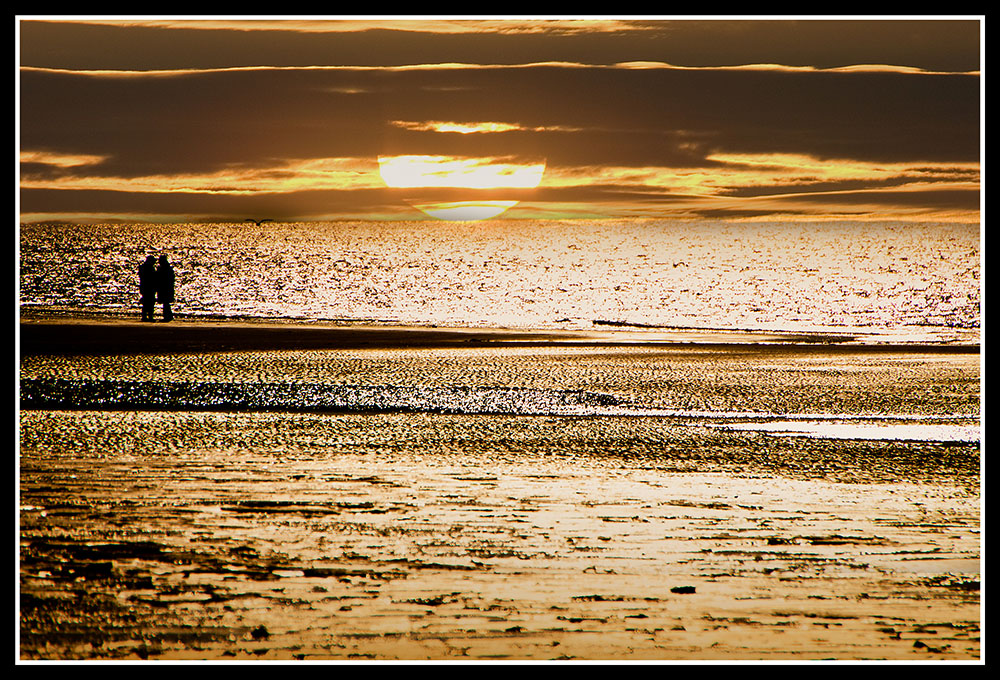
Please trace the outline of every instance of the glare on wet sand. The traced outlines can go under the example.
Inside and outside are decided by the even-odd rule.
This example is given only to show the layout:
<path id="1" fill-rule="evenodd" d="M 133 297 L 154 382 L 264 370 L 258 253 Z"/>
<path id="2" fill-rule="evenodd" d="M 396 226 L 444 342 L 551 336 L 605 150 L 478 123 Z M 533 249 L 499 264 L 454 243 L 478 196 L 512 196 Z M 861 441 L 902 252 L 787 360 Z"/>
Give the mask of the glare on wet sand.
<path id="1" fill-rule="evenodd" d="M 255 399 L 279 399 L 279 387 L 321 385 L 354 395 L 355 403 L 327 408 L 125 408 L 26 409 L 21 411 L 21 653 L 24 658 L 272 659 L 605 659 L 618 660 L 771 659 L 977 659 L 980 654 L 979 443 L 772 435 L 759 419 L 741 423 L 703 417 L 712 413 L 907 415 L 914 418 L 978 417 L 978 355 L 836 354 L 759 348 L 725 352 L 673 347 L 483 348 L 161 354 L 143 356 L 37 357 L 22 360 L 22 381 L 68 380 L 83 395 L 121 384 L 145 384 L 147 391 L 186 383 L 245 386 Z M 542 414 L 509 408 L 542 394 L 578 396 Z M 408 408 L 367 408 L 378 386 Z M 433 407 L 475 384 L 478 399 Z M 595 395 L 610 412 L 572 411 Z M 627 412 L 632 406 L 683 411 L 672 415 Z"/>

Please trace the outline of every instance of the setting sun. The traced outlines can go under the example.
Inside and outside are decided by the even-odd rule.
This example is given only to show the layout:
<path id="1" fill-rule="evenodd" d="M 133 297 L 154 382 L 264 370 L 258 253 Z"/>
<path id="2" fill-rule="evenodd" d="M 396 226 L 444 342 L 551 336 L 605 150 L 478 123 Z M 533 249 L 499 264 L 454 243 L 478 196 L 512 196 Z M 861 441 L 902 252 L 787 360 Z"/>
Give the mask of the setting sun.
<path id="1" fill-rule="evenodd" d="M 498 216 L 519 202 L 511 199 L 511 201 L 472 201 L 450 202 L 430 204 L 413 204 L 416 208 L 433 217 L 444 220 L 457 221 L 473 221 L 487 219 Z"/>
<path id="2" fill-rule="evenodd" d="M 483 158 L 424 155 L 379 156 L 380 174 L 386 185 L 393 188 L 414 189 L 468 189 L 479 190 L 536 188 L 540 183 L 545 170 L 545 162 L 515 162 L 509 159 Z M 517 204 L 518 200 L 477 200 L 438 202 L 415 202 L 411 200 L 411 204 L 430 216 L 447 220 L 480 220 L 497 216 Z"/>

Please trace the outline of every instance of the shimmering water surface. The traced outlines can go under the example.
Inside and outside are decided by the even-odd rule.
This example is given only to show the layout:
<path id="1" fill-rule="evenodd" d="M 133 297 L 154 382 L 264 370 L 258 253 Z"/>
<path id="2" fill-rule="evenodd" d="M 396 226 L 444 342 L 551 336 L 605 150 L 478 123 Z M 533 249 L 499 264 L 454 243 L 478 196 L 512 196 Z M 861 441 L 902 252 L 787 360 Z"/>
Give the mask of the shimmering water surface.
<path id="1" fill-rule="evenodd" d="M 863 223 L 734 223 L 654 221 L 494 221 L 460 223 L 428 222 L 342 222 L 297 224 L 73 225 L 22 225 L 20 235 L 20 300 L 22 308 L 137 314 L 137 266 L 147 254 L 167 253 L 176 266 L 178 282 L 176 310 L 182 314 L 371 321 L 424 325 L 554 328 L 591 328 L 596 323 L 716 329 L 861 332 L 931 340 L 978 339 L 980 324 L 980 241 L 978 225 Z"/>

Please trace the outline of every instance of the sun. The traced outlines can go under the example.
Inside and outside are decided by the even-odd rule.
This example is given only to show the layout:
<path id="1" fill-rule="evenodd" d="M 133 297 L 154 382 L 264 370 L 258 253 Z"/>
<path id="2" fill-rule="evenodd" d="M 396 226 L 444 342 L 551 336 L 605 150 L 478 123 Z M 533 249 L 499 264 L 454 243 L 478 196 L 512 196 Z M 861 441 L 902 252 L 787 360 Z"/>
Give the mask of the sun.
<path id="1" fill-rule="evenodd" d="M 384 183 L 389 187 L 407 189 L 471 189 L 475 190 L 530 189 L 540 185 L 545 169 L 545 162 L 519 162 L 508 159 L 423 155 L 399 155 L 378 157 L 380 174 Z M 413 206 L 428 215 L 440 219 L 458 221 L 482 220 L 497 216 L 517 204 L 519 200 L 497 200 L 433 201 L 408 199 Z"/>
<path id="2" fill-rule="evenodd" d="M 431 216 L 439 219 L 453 221 L 475 221 L 492 218 L 501 214 L 518 203 L 515 199 L 510 201 L 470 201 L 423 204 L 413 203 L 414 207 Z"/>

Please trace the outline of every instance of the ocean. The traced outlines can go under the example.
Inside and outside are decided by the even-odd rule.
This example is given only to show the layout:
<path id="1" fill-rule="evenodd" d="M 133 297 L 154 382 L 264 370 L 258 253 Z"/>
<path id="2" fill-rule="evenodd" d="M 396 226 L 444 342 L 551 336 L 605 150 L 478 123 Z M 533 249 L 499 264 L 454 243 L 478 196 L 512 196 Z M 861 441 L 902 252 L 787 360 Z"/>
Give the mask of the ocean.
<path id="1" fill-rule="evenodd" d="M 499 220 L 478 222 L 369 222 L 199 224 L 21 225 L 19 296 L 21 310 L 50 310 L 119 315 L 139 314 L 137 268 L 147 254 L 167 254 L 178 272 L 175 312 L 188 317 L 239 317 L 473 327 L 590 329 L 595 327 L 676 328 L 859 333 L 890 341 L 978 342 L 981 319 L 980 238 L 978 225 L 814 222 L 727 222 L 648 220 L 564 221 Z"/>

